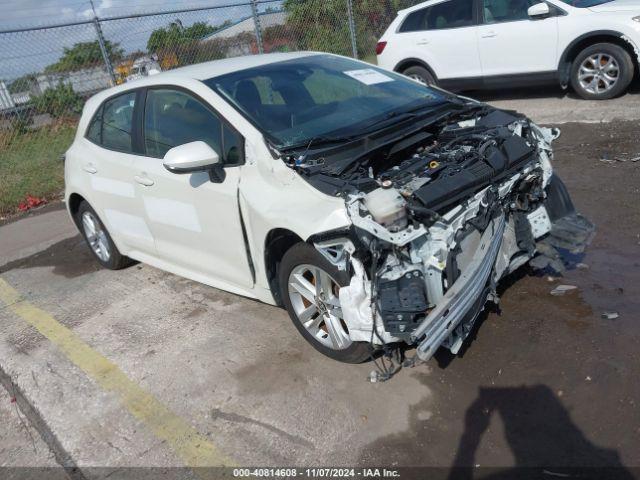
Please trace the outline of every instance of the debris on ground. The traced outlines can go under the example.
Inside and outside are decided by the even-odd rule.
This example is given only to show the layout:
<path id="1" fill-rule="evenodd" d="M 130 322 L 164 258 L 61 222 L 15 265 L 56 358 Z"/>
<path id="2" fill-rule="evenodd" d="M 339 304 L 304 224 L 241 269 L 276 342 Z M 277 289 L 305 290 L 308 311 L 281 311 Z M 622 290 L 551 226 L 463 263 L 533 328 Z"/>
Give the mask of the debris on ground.
<path id="1" fill-rule="evenodd" d="M 620 317 L 618 312 L 605 312 L 603 313 L 602 313 L 601 317 L 606 320 L 614 320 Z"/>
<path id="2" fill-rule="evenodd" d="M 46 199 L 29 195 L 27 195 L 24 201 L 19 204 L 18 208 L 21 212 L 25 212 L 39 206 L 46 204 Z"/>
<path id="3" fill-rule="evenodd" d="M 589 269 L 589 265 L 588 265 L 584 263 L 577 263 L 576 266 L 577 269 L 584 270 Z"/>
<path id="4" fill-rule="evenodd" d="M 579 287 L 572 285 L 559 285 L 551 291 L 550 294 L 554 296 L 562 296 L 566 294 L 566 293 L 577 289 Z"/>
<path id="5" fill-rule="evenodd" d="M 620 154 L 622 156 L 617 156 L 613 158 L 610 158 L 609 153 L 603 153 L 600 158 L 600 162 L 611 164 L 619 162 L 622 163 L 626 162 L 630 162 L 634 163 L 640 161 L 640 156 L 635 156 L 630 158 L 626 157 L 627 153 Z"/>

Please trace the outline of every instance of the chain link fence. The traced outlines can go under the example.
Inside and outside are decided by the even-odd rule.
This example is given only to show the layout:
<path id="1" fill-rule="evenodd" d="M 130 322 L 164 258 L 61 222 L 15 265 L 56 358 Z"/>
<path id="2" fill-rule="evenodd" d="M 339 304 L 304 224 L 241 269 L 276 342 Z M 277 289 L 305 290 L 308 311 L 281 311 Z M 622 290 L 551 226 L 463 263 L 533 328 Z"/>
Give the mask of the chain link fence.
<path id="1" fill-rule="evenodd" d="M 246 0 L 242 3 L 106 18 L 94 18 L 76 22 L 36 28 L 26 28 L 0 31 L 0 216 L 11 211 L 28 196 L 47 197 L 58 195 L 63 182 L 60 156 L 71 143 L 85 99 L 99 91 L 147 75 L 191 64 L 229 57 L 262 53 L 314 50 L 342 54 L 374 63 L 376 42 L 400 9 L 419 2 L 411 0 Z"/>

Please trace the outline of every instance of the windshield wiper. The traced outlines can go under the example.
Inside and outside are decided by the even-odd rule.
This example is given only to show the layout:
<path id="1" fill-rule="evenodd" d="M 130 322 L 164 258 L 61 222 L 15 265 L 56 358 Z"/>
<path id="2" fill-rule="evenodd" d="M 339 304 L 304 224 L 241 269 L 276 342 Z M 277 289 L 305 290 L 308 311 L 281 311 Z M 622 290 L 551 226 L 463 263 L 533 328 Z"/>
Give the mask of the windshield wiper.
<path id="1" fill-rule="evenodd" d="M 409 109 L 392 111 L 387 113 L 384 118 L 370 124 L 363 130 L 362 134 L 370 134 L 384 128 L 385 124 L 391 121 L 395 123 L 429 115 L 431 115 L 440 111 L 442 106 L 445 105 L 458 109 L 459 105 L 447 102 L 436 104 L 422 104 L 416 107 Z M 420 111 L 428 108 L 429 107 L 433 107 L 423 113 L 419 113 Z"/>
<path id="2" fill-rule="evenodd" d="M 280 149 L 282 151 L 289 151 L 299 149 L 305 147 L 307 152 L 312 147 L 317 147 L 322 146 L 331 145 L 348 142 L 356 138 L 352 136 L 317 136 L 296 144 L 290 145 Z"/>

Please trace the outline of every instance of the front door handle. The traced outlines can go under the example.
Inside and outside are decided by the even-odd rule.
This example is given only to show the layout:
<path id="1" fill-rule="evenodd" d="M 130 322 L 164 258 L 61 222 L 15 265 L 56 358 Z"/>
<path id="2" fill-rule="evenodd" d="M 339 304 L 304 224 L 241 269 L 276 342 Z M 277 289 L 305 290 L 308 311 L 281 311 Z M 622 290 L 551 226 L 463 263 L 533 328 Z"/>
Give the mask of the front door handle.
<path id="1" fill-rule="evenodd" d="M 136 176 L 138 175 L 134 176 L 134 180 L 138 183 L 144 186 L 150 186 L 154 185 L 154 181 L 151 179 L 145 176 Z"/>
<path id="2" fill-rule="evenodd" d="M 97 169 L 96 168 L 93 164 L 89 163 L 83 166 L 83 170 L 88 173 L 93 174 L 97 173 Z"/>
<path id="3" fill-rule="evenodd" d="M 481 38 L 492 38 L 497 36 L 497 34 L 493 31 L 491 31 L 481 35 Z"/>
<path id="4" fill-rule="evenodd" d="M 429 44 L 429 40 L 427 39 L 420 39 L 417 43 L 417 45 L 419 45 L 423 46 Z"/>

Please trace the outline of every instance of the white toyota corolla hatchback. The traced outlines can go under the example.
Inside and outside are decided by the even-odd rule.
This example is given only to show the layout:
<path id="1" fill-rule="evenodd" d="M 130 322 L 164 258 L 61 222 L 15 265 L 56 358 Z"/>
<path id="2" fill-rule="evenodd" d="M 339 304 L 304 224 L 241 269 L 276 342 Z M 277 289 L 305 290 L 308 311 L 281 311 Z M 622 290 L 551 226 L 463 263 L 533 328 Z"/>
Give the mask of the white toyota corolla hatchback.
<path id="1" fill-rule="evenodd" d="M 190 66 L 115 87 L 94 96 L 86 104 L 74 142 L 66 154 L 65 176 L 67 208 L 98 261 L 106 268 L 119 269 L 137 260 L 217 288 L 286 307 L 297 329 L 318 351 L 343 362 L 361 362 L 376 351 L 404 343 L 417 345 L 417 357 L 426 361 L 441 344 L 456 353 L 486 301 L 497 301 L 497 280 L 528 262 L 559 267 L 557 248 L 580 250 L 591 237 L 592 225 L 575 211 L 563 183 L 552 173 L 550 144 L 559 132 L 534 125 L 527 118 L 414 82 L 403 76 L 355 60 L 327 54 L 298 53 L 243 57 Z"/>

